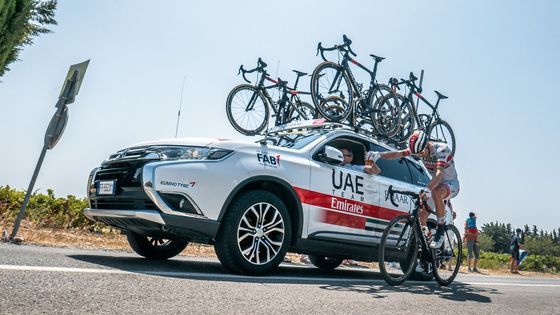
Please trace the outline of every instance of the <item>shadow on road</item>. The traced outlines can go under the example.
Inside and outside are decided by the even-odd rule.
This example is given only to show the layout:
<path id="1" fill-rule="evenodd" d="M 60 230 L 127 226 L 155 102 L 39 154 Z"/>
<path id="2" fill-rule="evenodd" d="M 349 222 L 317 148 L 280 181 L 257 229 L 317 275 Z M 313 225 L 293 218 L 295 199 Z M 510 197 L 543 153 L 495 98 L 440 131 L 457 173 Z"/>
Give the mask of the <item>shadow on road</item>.
<path id="1" fill-rule="evenodd" d="M 369 295 L 374 298 L 384 298 L 395 293 L 408 293 L 418 295 L 424 295 L 437 296 L 444 299 L 459 302 L 465 302 L 470 301 L 482 303 L 492 303 L 491 298 L 485 295 L 492 294 L 501 294 L 498 290 L 491 288 L 477 287 L 459 282 L 455 282 L 446 287 L 442 287 L 433 282 L 428 282 L 420 284 L 416 283 L 406 283 L 402 286 L 378 285 L 325 285 L 320 288 L 328 290 L 363 293 Z"/>
<path id="2" fill-rule="evenodd" d="M 484 295 L 493 294 L 502 294 L 491 288 L 476 287 L 459 282 L 455 282 L 447 287 L 440 287 L 435 281 L 427 282 L 410 281 L 401 286 L 390 286 L 385 284 L 379 272 L 361 269 L 349 269 L 338 268 L 334 270 L 323 270 L 308 266 L 296 266 L 283 264 L 274 272 L 266 276 L 246 276 L 232 274 L 225 270 L 219 262 L 179 259 L 163 260 L 155 260 L 133 257 L 118 257 L 98 255 L 69 255 L 68 257 L 77 260 L 127 272 L 149 275 L 182 279 L 254 283 L 272 283 L 289 284 L 300 283 L 321 285 L 322 289 L 329 290 L 354 292 L 367 294 L 375 298 L 383 298 L 394 293 L 407 293 L 419 295 L 435 295 L 441 298 L 454 301 L 472 301 L 482 303 L 490 303 L 491 299 Z"/>

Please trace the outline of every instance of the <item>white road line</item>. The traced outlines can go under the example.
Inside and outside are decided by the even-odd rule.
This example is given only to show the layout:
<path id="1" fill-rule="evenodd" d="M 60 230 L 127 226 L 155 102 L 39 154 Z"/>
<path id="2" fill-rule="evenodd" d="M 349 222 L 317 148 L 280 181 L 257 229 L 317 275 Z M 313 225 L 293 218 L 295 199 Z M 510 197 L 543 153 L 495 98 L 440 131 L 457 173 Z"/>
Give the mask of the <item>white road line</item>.
<path id="1" fill-rule="evenodd" d="M 166 271 L 157 271 L 143 270 L 131 271 L 112 269 L 88 268 L 55 267 L 43 266 L 7 265 L 0 265 L 0 270 L 29 271 L 64 272 L 69 273 L 90 273 L 113 274 L 126 274 L 175 277 L 210 278 L 233 280 L 247 280 L 251 279 L 268 281 L 273 280 L 277 281 L 284 280 L 311 282 L 321 281 L 328 282 L 357 282 L 364 283 L 362 282 L 385 284 L 384 280 L 380 279 L 339 278 L 318 278 L 278 276 L 271 276 L 255 277 L 229 274 L 213 273 L 178 272 Z M 509 283 L 507 282 L 475 282 L 461 281 L 465 284 L 480 286 L 506 286 L 529 287 L 560 287 L 560 284 Z M 407 281 L 408 284 L 414 284 L 425 285 L 427 282 L 417 281 Z"/>

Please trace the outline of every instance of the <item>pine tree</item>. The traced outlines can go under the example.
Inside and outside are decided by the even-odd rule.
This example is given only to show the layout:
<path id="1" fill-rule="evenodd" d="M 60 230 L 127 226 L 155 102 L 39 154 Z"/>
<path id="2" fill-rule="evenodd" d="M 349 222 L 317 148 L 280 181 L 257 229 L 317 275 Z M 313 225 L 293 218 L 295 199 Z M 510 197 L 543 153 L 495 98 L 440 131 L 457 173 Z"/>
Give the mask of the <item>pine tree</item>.
<path id="1" fill-rule="evenodd" d="M 532 234 L 533 236 L 537 237 L 538 235 L 538 230 L 536 225 L 533 225 Z"/>
<path id="2" fill-rule="evenodd" d="M 57 25 L 56 21 L 54 17 L 57 4 L 56 0 L 43 1 L 37 0 L 2 0 L 0 3 L 0 78 L 4 75 L 6 71 L 9 71 L 9 65 L 17 60 L 19 54 L 25 45 L 31 45 L 34 38 L 42 34 L 51 32 L 43 26 L 48 25 Z"/>
<path id="3" fill-rule="evenodd" d="M 531 233 L 530 228 L 526 223 L 524 226 L 524 232 L 523 232 L 525 236 L 531 236 Z"/>

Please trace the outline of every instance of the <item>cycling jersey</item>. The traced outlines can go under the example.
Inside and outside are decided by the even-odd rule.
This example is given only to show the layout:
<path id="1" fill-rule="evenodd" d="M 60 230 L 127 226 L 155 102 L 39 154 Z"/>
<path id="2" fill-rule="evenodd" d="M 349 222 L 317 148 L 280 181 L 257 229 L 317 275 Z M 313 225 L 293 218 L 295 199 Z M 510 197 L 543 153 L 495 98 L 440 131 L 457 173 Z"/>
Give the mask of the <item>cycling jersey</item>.
<path id="1" fill-rule="evenodd" d="M 451 150 L 447 144 L 438 142 L 431 142 L 431 148 L 428 146 L 430 155 L 428 158 L 424 158 L 420 157 L 423 163 L 433 177 L 435 175 L 437 168 L 442 168 L 444 175 L 443 182 L 451 182 L 457 180 L 457 174 Z M 403 152 L 405 156 L 411 155 L 410 149 L 405 149 Z"/>

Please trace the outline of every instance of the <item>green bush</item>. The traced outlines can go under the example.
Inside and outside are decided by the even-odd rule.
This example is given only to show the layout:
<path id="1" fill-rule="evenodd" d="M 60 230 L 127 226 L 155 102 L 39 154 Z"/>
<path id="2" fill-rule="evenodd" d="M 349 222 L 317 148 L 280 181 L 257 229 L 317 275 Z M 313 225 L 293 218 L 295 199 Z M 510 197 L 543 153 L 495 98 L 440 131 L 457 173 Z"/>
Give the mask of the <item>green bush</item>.
<path id="1" fill-rule="evenodd" d="M 52 189 L 48 189 L 46 194 L 35 192 L 31 195 L 26 211 L 26 219 L 33 223 L 38 227 L 48 228 L 71 229 L 71 228 L 88 230 L 95 232 L 100 231 L 105 226 L 98 223 L 94 223 L 87 219 L 82 213 L 83 209 L 88 206 L 88 201 L 84 198 L 77 198 L 73 195 L 69 195 L 65 198 L 56 198 Z M 26 192 L 13 189 L 9 186 L 0 186 L 0 222 L 5 223 L 11 223 L 15 220 L 23 202 Z"/>

